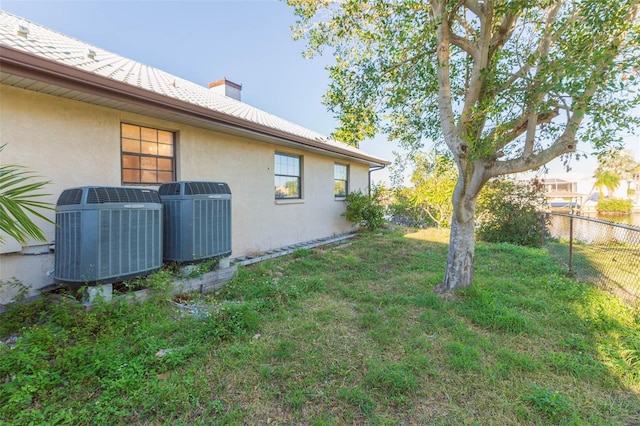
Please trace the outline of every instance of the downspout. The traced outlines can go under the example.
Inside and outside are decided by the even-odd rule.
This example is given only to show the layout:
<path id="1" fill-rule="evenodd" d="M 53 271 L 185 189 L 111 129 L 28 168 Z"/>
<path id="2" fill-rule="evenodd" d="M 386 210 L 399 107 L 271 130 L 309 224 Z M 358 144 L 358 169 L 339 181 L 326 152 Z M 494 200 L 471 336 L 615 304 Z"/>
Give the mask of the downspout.
<path id="1" fill-rule="evenodd" d="M 371 195 L 371 173 L 377 171 L 384 169 L 387 166 L 383 165 L 380 165 L 382 166 L 371 167 L 369 168 L 368 177 L 368 194 Z"/>

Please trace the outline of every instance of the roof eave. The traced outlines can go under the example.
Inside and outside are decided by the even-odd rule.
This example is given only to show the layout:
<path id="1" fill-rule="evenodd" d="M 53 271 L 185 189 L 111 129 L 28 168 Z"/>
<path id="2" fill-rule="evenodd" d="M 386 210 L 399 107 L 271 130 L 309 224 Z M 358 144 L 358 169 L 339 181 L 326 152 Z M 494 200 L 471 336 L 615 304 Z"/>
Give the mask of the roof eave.
<path id="1" fill-rule="evenodd" d="M 335 146 L 289 133 L 174 98 L 67 65 L 6 46 L 0 45 L 0 72 L 25 78 L 126 103 L 148 110 L 152 115 L 154 111 L 173 114 L 216 125 L 233 133 L 238 133 L 265 138 L 273 142 L 289 144 L 346 158 L 373 166 L 389 166 L 389 161 L 362 153 L 358 153 Z"/>

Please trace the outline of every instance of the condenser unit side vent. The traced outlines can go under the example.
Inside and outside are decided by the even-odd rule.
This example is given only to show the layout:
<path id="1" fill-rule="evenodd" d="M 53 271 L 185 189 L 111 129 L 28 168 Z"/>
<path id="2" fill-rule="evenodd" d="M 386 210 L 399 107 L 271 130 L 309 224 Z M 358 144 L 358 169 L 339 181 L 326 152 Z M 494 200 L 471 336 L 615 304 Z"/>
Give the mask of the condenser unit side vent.
<path id="1" fill-rule="evenodd" d="M 192 229 L 193 253 L 193 257 L 210 257 L 215 254 L 215 256 L 227 256 L 231 254 L 231 209 L 230 200 L 216 199 L 195 199 L 193 202 L 193 225 Z"/>
<path id="2" fill-rule="evenodd" d="M 183 248 L 190 246 L 189 242 L 183 242 L 183 227 L 178 225 L 183 223 L 183 212 L 185 205 L 181 200 L 175 199 L 167 200 L 163 195 L 163 254 L 165 259 L 175 261 L 191 256 L 191 253 L 183 253 Z"/>
<path id="3" fill-rule="evenodd" d="M 82 253 L 83 245 L 81 239 L 82 211 L 66 211 L 56 213 L 56 220 L 55 239 L 56 243 L 55 254 L 55 277 L 68 279 L 82 276 L 81 269 L 81 263 L 83 259 Z"/>
<path id="4" fill-rule="evenodd" d="M 106 209 L 100 211 L 100 234 L 98 252 L 98 270 L 101 276 L 121 276 L 141 273 L 158 268 L 157 261 L 162 258 L 161 248 L 162 244 L 160 231 L 161 227 L 161 209 Z"/>

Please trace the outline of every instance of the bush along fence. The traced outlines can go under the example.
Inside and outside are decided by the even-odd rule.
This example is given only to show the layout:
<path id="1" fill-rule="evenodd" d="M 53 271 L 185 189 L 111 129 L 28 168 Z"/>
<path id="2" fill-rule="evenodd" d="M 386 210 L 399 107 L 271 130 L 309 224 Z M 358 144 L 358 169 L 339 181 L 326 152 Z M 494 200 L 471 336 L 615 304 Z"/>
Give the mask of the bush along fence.
<path id="1" fill-rule="evenodd" d="M 636 310 L 640 310 L 640 228 L 568 214 L 544 213 L 543 222 L 547 225 L 542 237 L 543 244 L 548 250 L 551 256 L 567 265 L 569 270 L 577 279 L 594 283 L 617 295 Z"/>

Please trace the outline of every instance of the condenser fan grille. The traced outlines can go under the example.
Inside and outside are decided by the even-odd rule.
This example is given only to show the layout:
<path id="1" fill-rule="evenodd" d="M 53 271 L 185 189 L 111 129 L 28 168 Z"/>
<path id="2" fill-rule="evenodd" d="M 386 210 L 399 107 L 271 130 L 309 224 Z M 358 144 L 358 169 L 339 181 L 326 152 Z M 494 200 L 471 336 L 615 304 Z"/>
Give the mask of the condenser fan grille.
<path id="1" fill-rule="evenodd" d="M 185 189 L 184 191 L 185 195 L 212 194 L 230 194 L 230 189 L 226 183 L 212 182 L 185 182 Z"/>
<path id="2" fill-rule="evenodd" d="M 181 186 L 179 182 L 175 182 L 173 183 L 169 183 L 161 185 L 158 190 L 160 196 L 169 195 L 179 195 Z"/>
<path id="3" fill-rule="evenodd" d="M 87 204 L 120 203 L 127 203 L 131 202 L 140 203 L 160 203 L 160 199 L 157 191 L 151 190 L 131 188 L 99 187 L 94 188 L 89 188 L 87 196 Z"/>
<path id="4" fill-rule="evenodd" d="M 75 189 L 71 189 L 63 191 L 57 202 L 57 206 L 70 205 L 76 205 L 81 203 L 83 193 L 83 189 L 77 188 Z"/>

